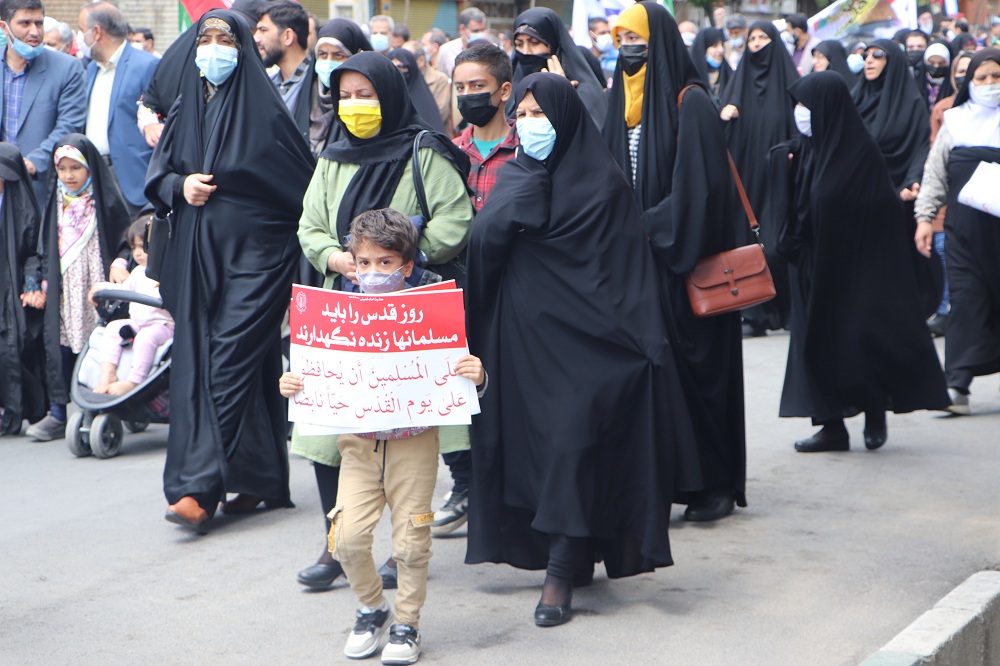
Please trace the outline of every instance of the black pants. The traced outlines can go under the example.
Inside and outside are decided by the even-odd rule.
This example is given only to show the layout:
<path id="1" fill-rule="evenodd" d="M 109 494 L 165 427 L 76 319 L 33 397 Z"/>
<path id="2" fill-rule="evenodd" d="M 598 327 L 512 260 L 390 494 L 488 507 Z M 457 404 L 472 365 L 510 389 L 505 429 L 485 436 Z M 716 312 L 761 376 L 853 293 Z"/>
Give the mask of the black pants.
<path id="1" fill-rule="evenodd" d="M 326 515 L 336 506 L 336 501 L 339 484 L 339 474 L 340 468 L 329 466 L 314 461 L 313 465 L 325 523 L 326 532 L 328 534 L 331 524 Z"/>
<path id="2" fill-rule="evenodd" d="M 462 450 L 449 453 L 442 454 L 442 458 L 449 468 L 453 481 L 453 493 L 468 493 L 471 471 L 471 450 Z"/>
<path id="3" fill-rule="evenodd" d="M 546 571 L 548 575 L 566 579 L 571 579 L 580 574 L 585 574 L 593 571 L 594 564 L 593 547 L 589 538 L 583 537 L 571 537 L 563 535 L 550 535 L 549 559 Z"/>

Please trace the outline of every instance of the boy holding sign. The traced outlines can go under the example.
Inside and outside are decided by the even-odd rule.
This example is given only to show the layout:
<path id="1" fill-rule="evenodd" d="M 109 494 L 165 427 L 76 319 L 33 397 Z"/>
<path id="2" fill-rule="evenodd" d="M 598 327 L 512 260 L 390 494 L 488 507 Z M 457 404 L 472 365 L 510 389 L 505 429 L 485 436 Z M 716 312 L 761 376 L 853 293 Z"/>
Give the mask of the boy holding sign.
<path id="1" fill-rule="evenodd" d="M 343 567 L 353 591 L 362 605 L 344 651 L 347 657 L 358 659 L 374 655 L 387 629 L 391 636 L 381 655 L 384 664 L 414 664 L 420 655 L 419 614 L 425 599 L 433 517 L 431 505 L 437 473 L 438 427 L 410 427 L 386 431 L 339 435 L 337 443 L 342 459 L 336 505 L 331 512 L 330 548 Z M 362 213 L 351 224 L 350 247 L 362 293 L 383 294 L 401 290 L 414 265 L 419 236 L 409 218 L 389 208 Z M 399 568 L 395 618 L 383 595 L 382 581 L 372 556 L 373 533 L 387 503 L 391 511 L 393 554 Z M 486 376 L 479 358 L 466 354 L 458 359 L 454 373 L 475 382 L 480 396 L 486 391 Z M 289 372 L 282 375 L 279 385 L 282 395 L 291 398 L 306 388 L 302 376 Z"/>

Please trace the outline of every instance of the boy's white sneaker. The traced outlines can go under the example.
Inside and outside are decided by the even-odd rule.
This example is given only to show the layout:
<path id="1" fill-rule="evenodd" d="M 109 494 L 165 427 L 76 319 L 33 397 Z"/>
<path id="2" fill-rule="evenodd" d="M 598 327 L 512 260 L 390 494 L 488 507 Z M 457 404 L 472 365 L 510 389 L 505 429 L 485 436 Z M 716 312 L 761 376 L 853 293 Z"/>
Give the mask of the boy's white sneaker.
<path id="1" fill-rule="evenodd" d="M 381 656 L 382 664 L 400 665 L 413 664 L 418 661 L 421 652 L 419 632 L 413 626 L 402 624 L 393 624 L 390 631 L 389 641 L 383 650 Z"/>
<path id="2" fill-rule="evenodd" d="M 378 650 L 382 638 L 390 627 L 393 619 L 393 612 L 383 601 L 383 607 L 374 609 L 363 609 L 356 612 L 356 623 L 351 633 L 348 637 L 344 650 L 345 656 L 352 659 L 363 659 L 371 656 Z"/>

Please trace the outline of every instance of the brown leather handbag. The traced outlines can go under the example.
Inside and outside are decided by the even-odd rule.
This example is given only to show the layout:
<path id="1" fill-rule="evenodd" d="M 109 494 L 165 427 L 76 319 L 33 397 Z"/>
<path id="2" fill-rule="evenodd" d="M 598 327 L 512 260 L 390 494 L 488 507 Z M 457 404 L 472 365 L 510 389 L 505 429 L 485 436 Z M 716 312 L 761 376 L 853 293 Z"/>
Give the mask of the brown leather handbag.
<path id="1" fill-rule="evenodd" d="M 693 312 L 697 317 L 709 317 L 747 308 L 773 299 L 776 295 L 774 283 L 765 258 L 764 250 L 759 238 L 759 224 L 752 210 L 732 157 L 728 155 L 731 173 L 741 198 L 751 230 L 756 238 L 756 242 L 701 259 L 687 278 L 687 291 Z M 682 90 L 678 98 L 678 107 L 684 93 L 690 86 Z"/>

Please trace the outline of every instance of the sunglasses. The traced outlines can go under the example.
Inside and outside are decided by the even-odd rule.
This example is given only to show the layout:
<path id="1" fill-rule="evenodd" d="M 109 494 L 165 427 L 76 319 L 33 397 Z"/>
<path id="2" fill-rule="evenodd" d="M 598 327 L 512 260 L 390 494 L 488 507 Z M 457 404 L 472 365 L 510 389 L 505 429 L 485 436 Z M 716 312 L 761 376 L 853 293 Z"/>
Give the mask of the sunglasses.
<path id="1" fill-rule="evenodd" d="M 886 58 L 886 51 L 879 49 L 873 49 L 865 52 L 864 57 L 866 60 L 869 56 L 878 60 Z"/>

